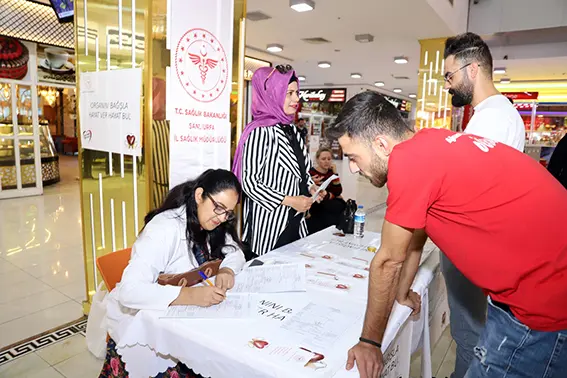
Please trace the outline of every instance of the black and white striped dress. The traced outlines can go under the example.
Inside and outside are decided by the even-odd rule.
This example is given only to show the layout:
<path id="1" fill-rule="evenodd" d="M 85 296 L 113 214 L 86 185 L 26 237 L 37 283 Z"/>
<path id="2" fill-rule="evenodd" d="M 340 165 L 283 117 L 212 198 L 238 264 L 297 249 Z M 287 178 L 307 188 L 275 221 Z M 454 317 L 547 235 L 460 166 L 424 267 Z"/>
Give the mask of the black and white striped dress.
<path id="1" fill-rule="evenodd" d="M 262 255 L 272 250 L 287 225 L 290 208 L 281 204 L 285 196 L 299 196 L 301 175 L 306 175 L 308 182 L 308 188 L 315 184 L 308 172 L 312 165 L 307 149 L 296 127 L 292 125 L 303 152 L 307 172 L 301 172 L 292 147 L 280 125 L 272 127 L 263 127 L 255 129 L 249 136 L 244 147 L 242 173 L 242 181 L 243 189 L 246 195 L 244 203 L 244 227 L 243 240 L 248 241 L 253 251 L 258 255 Z M 300 228 L 300 236 L 305 237 L 308 233 L 306 222 L 303 218 Z"/>

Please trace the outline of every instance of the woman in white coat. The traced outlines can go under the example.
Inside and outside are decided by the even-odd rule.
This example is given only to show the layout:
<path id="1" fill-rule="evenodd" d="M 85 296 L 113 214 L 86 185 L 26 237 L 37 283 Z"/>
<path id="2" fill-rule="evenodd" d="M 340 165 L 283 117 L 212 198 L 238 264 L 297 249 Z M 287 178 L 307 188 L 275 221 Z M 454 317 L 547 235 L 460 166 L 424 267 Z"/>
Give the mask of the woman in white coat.
<path id="1" fill-rule="evenodd" d="M 120 357 L 127 345 L 120 345 L 121 336 L 125 334 L 140 310 L 164 310 L 173 305 L 196 305 L 206 307 L 223 302 L 227 290 L 233 287 L 235 274 L 239 273 L 245 262 L 241 244 L 236 233 L 234 209 L 241 195 L 241 186 L 234 174 L 227 170 L 207 170 L 196 179 L 179 185 L 171 190 L 161 207 L 148 213 L 145 219 L 145 226 L 133 246 L 131 259 L 123 274 L 121 281 L 109 295 L 107 314 L 110 339 L 108 343 L 106 360 L 100 377 L 126 377 L 128 369 Z M 204 263 L 216 259 L 223 259 L 213 287 L 205 286 L 190 287 L 164 286 L 157 283 L 159 274 L 184 273 L 200 266 Z M 183 364 L 179 363 L 156 376 L 161 378 L 178 377 L 199 377 Z"/>

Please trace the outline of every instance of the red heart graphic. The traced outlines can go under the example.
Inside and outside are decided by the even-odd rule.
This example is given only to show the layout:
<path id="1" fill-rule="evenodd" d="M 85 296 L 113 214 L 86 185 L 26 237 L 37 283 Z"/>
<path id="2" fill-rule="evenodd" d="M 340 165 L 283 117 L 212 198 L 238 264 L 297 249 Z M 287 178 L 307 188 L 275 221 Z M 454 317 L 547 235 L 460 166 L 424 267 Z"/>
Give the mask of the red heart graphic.
<path id="1" fill-rule="evenodd" d="M 360 274 L 354 274 L 353 277 L 356 278 L 360 279 L 364 278 L 364 276 Z"/>
<path id="2" fill-rule="evenodd" d="M 337 290 L 338 289 L 347 290 L 348 288 L 348 286 L 343 284 L 340 284 L 336 285 Z"/>
<path id="3" fill-rule="evenodd" d="M 135 135 L 129 134 L 131 135 L 127 135 L 126 138 L 127 142 L 130 147 L 133 147 L 135 143 L 136 138 Z"/>
<path id="4" fill-rule="evenodd" d="M 258 340 L 254 339 L 253 341 L 253 345 L 257 348 L 260 349 L 264 349 L 269 343 L 266 341 L 262 340 Z"/>
<path id="5" fill-rule="evenodd" d="M 325 255 L 321 257 L 324 259 L 328 259 L 328 260 L 332 259 L 332 257 L 328 255 Z"/>
<path id="6" fill-rule="evenodd" d="M 86 140 L 90 141 L 92 138 L 92 131 L 90 130 L 85 130 L 84 132 L 83 130 L 83 135 Z"/>

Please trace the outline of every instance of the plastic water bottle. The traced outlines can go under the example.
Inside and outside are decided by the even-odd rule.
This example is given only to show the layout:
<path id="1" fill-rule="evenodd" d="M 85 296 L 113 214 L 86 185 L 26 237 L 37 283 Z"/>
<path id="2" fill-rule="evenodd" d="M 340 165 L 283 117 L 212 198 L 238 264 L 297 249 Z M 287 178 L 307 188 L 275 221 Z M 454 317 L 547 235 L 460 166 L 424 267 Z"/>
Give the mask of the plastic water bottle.
<path id="1" fill-rule="evenodd" d="M 364 235 L 364 231 L 366 214 L 362 205 L 358 205 L 358 209 L 355 213 L 354 218 L 354 237 L 358 238 L 362 238 Z"/>

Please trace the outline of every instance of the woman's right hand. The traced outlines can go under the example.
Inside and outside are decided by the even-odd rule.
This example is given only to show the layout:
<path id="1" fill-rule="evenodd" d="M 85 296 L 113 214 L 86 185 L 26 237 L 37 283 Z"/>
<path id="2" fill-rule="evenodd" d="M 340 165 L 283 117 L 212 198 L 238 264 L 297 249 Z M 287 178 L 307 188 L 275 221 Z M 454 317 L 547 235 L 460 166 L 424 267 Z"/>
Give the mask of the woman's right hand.
<path id="1" fill-rule="evenodd" d="M 195 305 L 203 307 L 209 307 L 213 305 L 221 303 L 226 297 L 226 290 L 213 286 L 206 286 L 201 287 L 183 287 L 179 296 L 171 305 Z"/>
<path id="2" fill-rule="evenodd" d="M 284 199 L 284 203 L 282 203 L 286 206 L 292 207 L 294 209 L 299 213 L 304 213 L 308 211 L 311 207 L 313 203 L 312 199 L 310 197 L 302 196 L 289 196 Z"/>
<path id="3" fill-rule="evenodd" d="M 192 293 L 194 304 L 203 307 L 209 307 L 221 303 L 226 297 L 226 290 L 219 288 L 215 286 L 207 286 L 205 287 L 194 287 Z"/>

